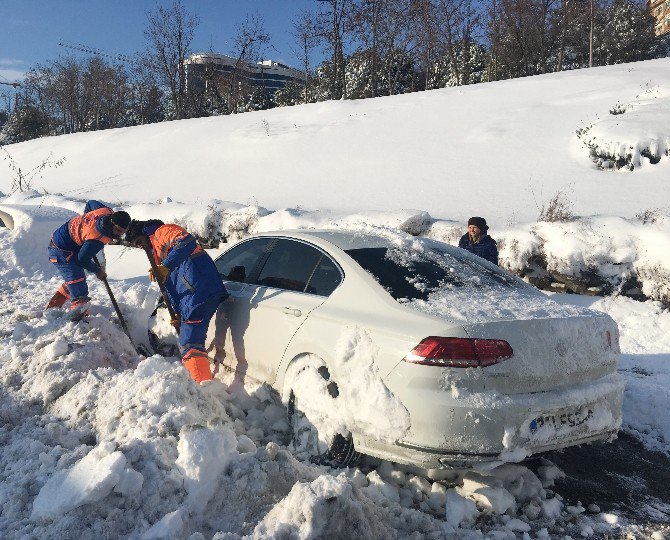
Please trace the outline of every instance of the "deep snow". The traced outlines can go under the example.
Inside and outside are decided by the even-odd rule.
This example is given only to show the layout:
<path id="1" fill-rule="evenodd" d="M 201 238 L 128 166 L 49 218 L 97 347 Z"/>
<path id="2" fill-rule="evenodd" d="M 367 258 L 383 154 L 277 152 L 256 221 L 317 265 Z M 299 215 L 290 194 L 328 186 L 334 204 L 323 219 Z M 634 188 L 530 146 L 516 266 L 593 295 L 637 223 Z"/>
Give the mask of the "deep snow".
<path id="1" fill-rule="evenodd" d="M 296 228 L 347 228 L 396 236 L 402 231 L 456 244 L 471 213 L 487 216 L 500 243 L 502 264 L 515 271 L 540 251 L 555 270 L 568 275 L 595 266 L 617 287 L 627 272 L 638 272 L 647 296 L 667 299 L 670 265 L 667 175 L 669 60 L 649 62 L 367 101 L 326 103 L 229 117 L 187 121 L 45 139 L 8 147 L 16 162 L 27 165 L 49 155 L 67 158 L 64 168 L 46 170 L 33 191 L 0 199 L 0 206 L 16 217 L 16 230 L 0 230 L 0 536 L 10 538 L 320 538 L 536 538 L 614 535 L 663 538 L 663 519 L 649 513 L 650 524 L 629 521 L 618 509 L 604 511 L 586 501 L 566 503 L 553 485 L 564 473 L 547 459 L 530 467 L 515 463 L 433 482 L 404 468 L 372 460 L 344 471 L 311 464 L 288 440 L 288 419 L 278 395 L 224 372 L 210 384 L 195 385 L 175 358 L 139 358 L 118 325 L 101 283 L 90 279 L 94 304 L 91 317 L 82 322 L 66 321 L 61 310 L 40 311 L 60 282 L 45 258 L 51 232 L 94 196 L 125 207 L 135 218 L 157 217 L 179 223 L 203 237 L 233 242 L 254 232 Z M 551 295 L 574 314 L 588 307 L 608 314 L 619 324 L 621 349 L 618 372 L 626 384 L 622 428 L 649 448 L 670 455 L 670 425 L 666 413 L 670 397 L 670 313 L 657 302 L 637 302 L 627 298 Z M 110 282 L 137 342 L 146 342 L 146 321 L 159 295 L 146 279 L 143 253 L 113 245 L 106 249 Z M 342 369 L 359 369 L 358 378 L 376 384 L 368 362 L 375 348 L 354 332 L 341 347 Z M 533 223 L 538 207 L 560 190 L 568 190 L 580 219 L 565 223 Z M 634 170 L 602 171 L 591 158 L 586 143 L 600 151 L 633 147 Z M 653 147 L 662 159 L 654 166 L 642 154 Z M 8 191 L 9 170 L 0 167 L 0 189 Z M 404 427 L 401 410 L 389 429 Z M 608 115 L 617 101 L 627 112 Z"/>

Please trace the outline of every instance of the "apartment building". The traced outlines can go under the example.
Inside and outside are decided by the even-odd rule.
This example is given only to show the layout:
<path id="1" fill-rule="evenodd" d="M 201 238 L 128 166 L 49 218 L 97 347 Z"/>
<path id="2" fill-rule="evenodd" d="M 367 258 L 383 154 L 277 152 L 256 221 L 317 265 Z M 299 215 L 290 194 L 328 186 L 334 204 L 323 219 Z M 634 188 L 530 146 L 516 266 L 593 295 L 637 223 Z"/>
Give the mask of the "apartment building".
<path id="1" fill-rule="evenodd" d="M 235 71 L 239 81 L 243 81 L 252 86 L 263 87 L 272 93 L 281 88 L 289 81 L 304 84 L 305 74 L 300 71 L 278 62 L 271 60 L 266 60 L 256 63 L 240 62 L 230 56 L 211 53 L 198 53 L 190 56 L 185 62 L 187 71 L 188 84 L 197 87 L 204 88 L 208 78 L 206 70 L 210 70 L 218 76 L 229 76 Z"/>
<path id="2" fill-rule="evenodd" d="M 650 12 L 656 19 L 656 27 L 655 25 L 656 35 L 661 35 L 670 32 L 670 0 L 647 0 L 647 7 Z"/>

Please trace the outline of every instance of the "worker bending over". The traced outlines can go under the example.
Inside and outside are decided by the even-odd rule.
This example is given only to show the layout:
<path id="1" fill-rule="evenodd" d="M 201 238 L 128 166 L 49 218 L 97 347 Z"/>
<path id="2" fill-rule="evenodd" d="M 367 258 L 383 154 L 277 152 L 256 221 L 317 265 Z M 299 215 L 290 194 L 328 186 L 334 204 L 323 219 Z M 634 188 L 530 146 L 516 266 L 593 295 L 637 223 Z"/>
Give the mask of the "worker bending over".
<path id="1" fill-rule="evenodd" d="M 179 330 L 179 345 L 182 356 L 182 362 L 197 383 L 213 378 L 205 346 L 209 323 L 219 304 L 229 296 L 213 261 L 192 235 L 179 225 L 173 224 L 164 224 L 161 220 L 132 221 L 125 237 L 132 245 L 141 246 L 144 239 L 148 238 L 157 268 L 157 275 L 150 269 L 150 279 L 163 285 L 173 309 L 179 318 L 172 322 Z"/>
<path id="2" fill-rule="evenodd" d="M 88 311 L 89 299 L 85 270 L 95 274 L 101 280 L 107 279 L 104 268 L 94 258 L 112 239 L 119 239 L 125 232 L 131 220 L 129 214 L 124 211 L 114 211 L 99 201 L 91 200 L 86 203 L 83 215 L 76 216 L 60 227 L 53 234 L 48 249 L 50 263 L 54 264 L 65 281 L 47 304 L 47 308 L 61 307 L 70 299 L 70 310 L 76 310 L 85 315 Z"/>

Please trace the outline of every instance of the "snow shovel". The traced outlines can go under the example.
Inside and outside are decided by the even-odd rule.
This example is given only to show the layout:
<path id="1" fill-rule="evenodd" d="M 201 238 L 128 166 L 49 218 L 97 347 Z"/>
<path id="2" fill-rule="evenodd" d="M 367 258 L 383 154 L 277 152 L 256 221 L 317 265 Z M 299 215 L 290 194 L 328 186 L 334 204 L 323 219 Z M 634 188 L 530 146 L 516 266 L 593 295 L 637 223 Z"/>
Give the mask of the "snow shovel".
<path id="1" fill-rule="evenodd" d="M 125 320 L 117 303 L 107 279 L 106 278 L 102 280 L 105 286 L 113 306 L 119 319 L 122 329 L 129 339 L 132 345 L 139 354 L 146 357 L 151 356 L 151 353 L 142 345 L 136 345 L 129 331 Z M 96 255 L 93 258 L 96 263 L 101 266 Z"/>
<path id="2" fill-rule="evenodd" d="M 179 332 L 180 326 L 179 319 L 172 306 L 169 298 L 163 284 L 156 279 L 158 285 L 164 301 L 170 315 L 172 321 L 178 321 L 173 325 L 177 332 Z M 148 238 L 145 234 L 140 237 L 140 243 L 146 254 L 149 260 L 150 265 L 155 277 L 159 275 Z"/>

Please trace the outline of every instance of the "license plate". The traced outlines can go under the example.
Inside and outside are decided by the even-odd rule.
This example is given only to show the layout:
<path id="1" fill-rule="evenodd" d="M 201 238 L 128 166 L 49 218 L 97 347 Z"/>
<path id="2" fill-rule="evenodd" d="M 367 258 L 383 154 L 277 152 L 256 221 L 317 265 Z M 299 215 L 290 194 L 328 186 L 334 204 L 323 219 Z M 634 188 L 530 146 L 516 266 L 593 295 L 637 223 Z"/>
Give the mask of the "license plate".
<path id="1" fill-rule="evenodd" d="M 593 415 L 593 410 L 589 409 L 581 409 L 581 410 L 557 412 L 557 413 L 541 415 L 532 420 L 529 425 L 530 433 L 533 434 L 539 430 L 545 428 L 552 428 L 556 430 L 566 427 L 576 427 L 581 425 L 588 421 Z"/>

